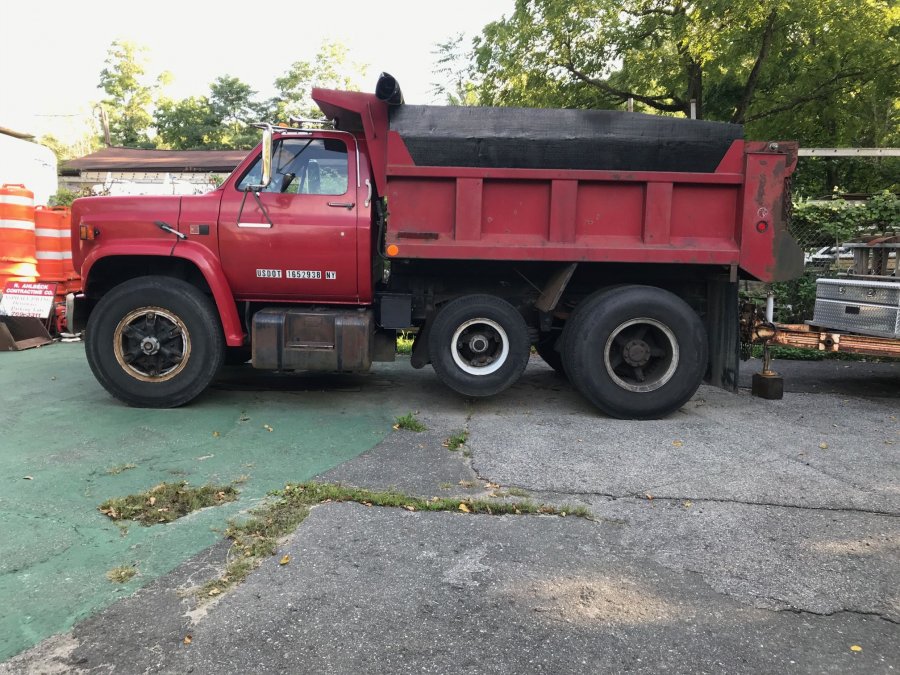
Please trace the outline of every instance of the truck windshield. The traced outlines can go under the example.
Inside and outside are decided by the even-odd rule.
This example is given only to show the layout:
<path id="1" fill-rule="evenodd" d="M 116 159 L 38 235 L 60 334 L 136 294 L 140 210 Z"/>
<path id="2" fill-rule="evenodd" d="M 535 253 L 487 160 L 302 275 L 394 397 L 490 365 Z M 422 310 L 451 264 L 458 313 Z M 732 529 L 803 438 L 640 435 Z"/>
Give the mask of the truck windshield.
<path id="1" fill-rule="evenodd" d="M 348 186 L 348 153 L 346 145 L 343 141 L 335 139 L 286 138 L 275 142 L 273 156 L 273 178 L 263 191 L 280 193 L 301 194 L 339 195 L 346 193 Z M 262 170 L 261 158 L 257 158 L 237 184 L 237 191 L 245 191 L 248 186 L 260 184 Z"/>

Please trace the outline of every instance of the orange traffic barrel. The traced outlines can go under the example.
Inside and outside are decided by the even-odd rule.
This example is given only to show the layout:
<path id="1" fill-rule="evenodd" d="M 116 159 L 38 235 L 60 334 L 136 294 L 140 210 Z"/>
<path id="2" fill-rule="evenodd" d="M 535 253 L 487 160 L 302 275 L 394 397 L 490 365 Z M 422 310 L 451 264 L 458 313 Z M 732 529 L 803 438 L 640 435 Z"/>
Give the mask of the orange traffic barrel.
<path id="1" fill-rule="evenodd" d="M 7 281 L 19 281 L 32 282 L 36 281 L 36 249 L 34 215 L 34 194 L 22 185 L 16 184 L 3 184 L 0 188 L 0 292 Z"/>
<path id="2" fill-rule="evenodd" d="M 53 207 L 37 206 L 34 213 L 36 245 L 37 273 L 41 282 L 66 282 L 68 277 L 68 269 L 71 265 L 71 247 L 68 223 L 71 218 L 67 217 L 69 209 L 65 207 Z"/>

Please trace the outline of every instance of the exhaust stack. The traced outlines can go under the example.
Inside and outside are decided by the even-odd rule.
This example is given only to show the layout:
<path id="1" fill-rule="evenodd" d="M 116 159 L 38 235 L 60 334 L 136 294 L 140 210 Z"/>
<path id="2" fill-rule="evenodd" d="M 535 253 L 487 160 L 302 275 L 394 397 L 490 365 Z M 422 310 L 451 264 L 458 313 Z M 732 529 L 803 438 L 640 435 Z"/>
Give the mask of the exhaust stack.
<path id="1" fill-rule="evenodd" d="M 382 72 L 379 77 L 375 90 L 375 96 L 389 105 L 397 106 L 404 103 L 402 92 L 396 79 L 388 73 Z"/>

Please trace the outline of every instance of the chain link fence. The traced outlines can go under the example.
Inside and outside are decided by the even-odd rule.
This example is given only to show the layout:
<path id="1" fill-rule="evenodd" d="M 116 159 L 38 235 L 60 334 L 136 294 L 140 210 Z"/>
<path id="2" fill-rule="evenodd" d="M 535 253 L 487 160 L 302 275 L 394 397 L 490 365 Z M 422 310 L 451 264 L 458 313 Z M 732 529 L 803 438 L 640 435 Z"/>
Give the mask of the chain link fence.
<path id="1" fill-rule="evenodd" d="M 900 199 L 896 194 L 885 192 L 871 197 L 846 195 L 842 198 L 830 200 L 802 201 L 786 206 L 784 215 L 792 235 L 804 252 L 804 274 L 795 280 L 771 284 L 776 300 L 776 321 L 780 323 L 800 323 L 813 318 L 817 279 L 851 274 L 865 276 L 884 281 L 897 281 L 898 255 L 900 251 Z M 744 296 L 755 301 L 764 300 L 769 288 L 766 284 L 745 283 L 742 289 Z"/>

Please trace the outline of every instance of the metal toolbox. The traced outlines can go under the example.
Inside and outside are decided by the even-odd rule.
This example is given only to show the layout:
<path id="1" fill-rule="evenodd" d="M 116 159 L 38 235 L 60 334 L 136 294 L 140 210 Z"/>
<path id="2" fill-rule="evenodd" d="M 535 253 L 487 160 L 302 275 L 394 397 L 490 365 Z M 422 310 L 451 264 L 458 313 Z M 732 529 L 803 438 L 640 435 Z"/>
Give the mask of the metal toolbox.
<path id="1" fill-rule="evenodd" d="M 816 296 L 818 298 L 851 302 L 868 303 L 900 307 L 900 282 L 890 282 L 849 279 L 817 279 Z"/>
<path id="2" fill-rule="evenodd" d="M 825 328 L 881 337 L 900 338 L 900 283 L 845 279 L 819 279 L 817 283 L 817 295 L 815 305 L 814 317 L 811 324 Z"/>

